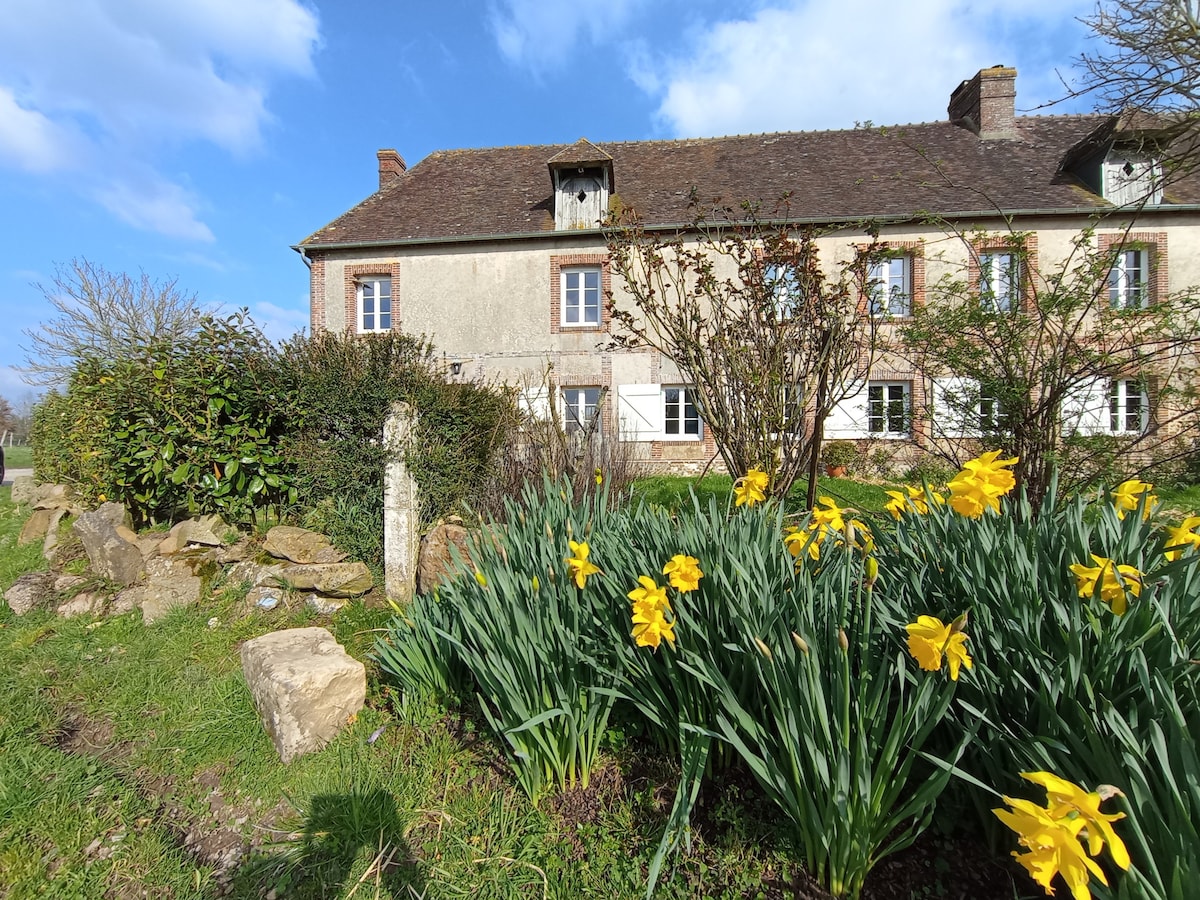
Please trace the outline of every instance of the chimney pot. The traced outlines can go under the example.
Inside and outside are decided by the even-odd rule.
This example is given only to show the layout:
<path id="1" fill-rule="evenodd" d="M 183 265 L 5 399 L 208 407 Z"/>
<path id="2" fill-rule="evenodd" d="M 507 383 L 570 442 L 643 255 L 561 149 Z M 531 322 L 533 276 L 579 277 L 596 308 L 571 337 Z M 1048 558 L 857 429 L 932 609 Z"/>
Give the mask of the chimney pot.
<path id="1" fill-rule="evenodd" d="M 379 185 L 380 189 L 403 174 L 407 167 L 403 157 L 394 149 L 381 149 L 377 151 Z"/>

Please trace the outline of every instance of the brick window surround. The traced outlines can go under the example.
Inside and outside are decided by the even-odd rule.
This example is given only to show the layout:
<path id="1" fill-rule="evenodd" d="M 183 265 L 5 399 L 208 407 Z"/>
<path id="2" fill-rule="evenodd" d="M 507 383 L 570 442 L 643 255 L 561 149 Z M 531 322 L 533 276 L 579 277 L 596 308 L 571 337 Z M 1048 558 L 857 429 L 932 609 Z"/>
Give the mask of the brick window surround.
<path id="1" fill-rule="evenodd" d="M 400 265 L 397 261 L 390 263 L 373 263 L 344 266 L 344 286 L 346 334 L 361 334 L 357 303 L 357 286 L 359 279 L 366 276 L 385 277 L 391 278 L 392 330 L 399 330 L 400 324 L 398 293 Z"/>
<path id="2" fill-rule="evenodd" d="M 873 254 L 873 258 L 908 256 L 910 263 L 910 285 L 909 310 L 924 305 L 926 300 L 926 266 L 924 241 L 883 241 L 878 244 Z M 869 296 L 865 293 L 860 296 L 858 308 L 861 315 L 869 315 L 871 306 Z M 902 316 L 883 316 L 878 318 L 882 321 L 893 321 L 906 318 Z M 859 252 L 865 252 L 869 246 L 860 244 L 854 247 Z"/>
<path id="3" fill-rule="evenodd" d="M 1169 290 L 1167 239 L 1167 232 L 1141 232 L 1132 231 L 1113 234 L 1097 234 L 1097 248 L 1102 254 L 1110 251 L 1114 253 L 1120 249 L 1145 249 L 1150 272 L 1145 282 L 1148 290 L 1147 305 L 1154 305 L 1167 297 Z M 1108 291 L 1107 283 L 1102 295 L 1107 306 Z"/>
<path id="4" fill-rule="evenodd" d="M 550 333 L 606 332 L 609 326 L 609 318 L 607 312 L 607 303 L 611 293 L 611 275 L 609 259 L 606 253 L 553 254 L 550 259 Z M 562 325 L 562 270 L 575 267 L 599 267 L 601 271 L 600 298 L 600 322 L 596 324 Z"/>
<path id="5" fill-rule="evenodd" d="M 1032 304 L 1034 297 L 1034 277 L 1037 271 L 1038 255 L 1038 238 L 1036 234 L 1026 234 L 1018 241 L 1002 235 L 990 235 L 971 241 L 968 252 L 968 288 L 975 297 L 981 277 L 980 260 L 981 255 L 993 253 L 1010 253 L 1018 258 L 1020 284 L 1018 295 L 1019 304 Z M 1020 308 L 1013 308 L 1011 312 L 1017 312 Z"/>

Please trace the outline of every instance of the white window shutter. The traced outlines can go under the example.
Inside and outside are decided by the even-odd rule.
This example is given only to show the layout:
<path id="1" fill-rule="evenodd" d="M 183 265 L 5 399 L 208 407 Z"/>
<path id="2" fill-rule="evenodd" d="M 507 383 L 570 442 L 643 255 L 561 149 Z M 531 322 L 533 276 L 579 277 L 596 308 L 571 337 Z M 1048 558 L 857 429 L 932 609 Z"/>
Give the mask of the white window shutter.
<path id="1" fill-rule="evenodd" d="M 663 404 L 660 384 L 624 384 L 617 387 L 617 409 L 620 439 L 630 441 L 647 441 L 661 439 L 663 435 Z"/>
<path id="2" fill-rule="evenodd" d="M 1110 429 L 1108 386 L 1107 380 L 1096 378 L 1079 382 L 1068 391 L 1062 402 L 1062 421 L 1065 434 L 1093 435 L 1107 433 Z"/>
<path id="3" fill-rule="evenodd" d="M 548 420 L 551 416 L 549 397 L 549 389 L 543 386 L 534 388 L 526 388 L 520 393 L 519 406 L 520 410 L 524 415 L 537 420 Z"/>
<path id="4" fill-rule="evenodd" d="M 858 393 L 841 401 L 834 406 L 824 424 L 824 438 L 829 439 L 856 439 L 868 437 L 867 407 L 868 397 L 868 386 L 864 383 Z"/>
<path id="5" fill-rule="evenodd" d="M 979 388 L 974 379 L 957 376 L 948 376 L 932 379 L 932 412 L 934 435 L 939 437 L 958 438 L 979 436 L 979 421 L 978 408 Z"/>

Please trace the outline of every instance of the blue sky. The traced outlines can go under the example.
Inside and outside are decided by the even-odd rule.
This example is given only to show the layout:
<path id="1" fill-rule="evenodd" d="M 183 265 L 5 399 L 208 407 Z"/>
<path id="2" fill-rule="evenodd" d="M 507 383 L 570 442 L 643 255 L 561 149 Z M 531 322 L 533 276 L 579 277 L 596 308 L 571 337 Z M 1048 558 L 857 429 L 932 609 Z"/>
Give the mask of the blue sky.
<path id="1" fill-rule="evenodd" d="M 600 4 L 565 0 L 324 0 L 0 0 L 0 292 L 0 395 L 20 404 L 30 391 L 13 368 L 23 360 L 24 332 L 49 316 L 36 283 L 50 284 L 57 267 L 82 256 L 111 270 L 178 278 L 181 288 L 230 311 L 244 306 L 271 337 L 282 338 L 307 325 L 308 272 L 291 246 L 368 195 L 377 185 L 375 150 L 394 146 L 411 166 L 436 149 L 569 142 L 583 136 L 597 142 L 892 124 L 943 119 L 950 90 L 984 66 L 1004 64 L 1018 67 L 1018 107 L 1027 110 L 1058 97 L 1088 34 L 1079 21 L 1095 4 L 1073 0 L 904 0 L 606 0 Z"/>

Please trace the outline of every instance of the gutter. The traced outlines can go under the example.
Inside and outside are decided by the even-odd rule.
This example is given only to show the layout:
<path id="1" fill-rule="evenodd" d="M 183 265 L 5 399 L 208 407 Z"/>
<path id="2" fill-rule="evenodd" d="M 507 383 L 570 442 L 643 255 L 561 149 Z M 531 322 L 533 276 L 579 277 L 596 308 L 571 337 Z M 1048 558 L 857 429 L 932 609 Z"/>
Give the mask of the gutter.
<path id="1" fill-rule="evenodd" d="M 302 243 L 291 246 L 310 268 L 312 261 L 308 254 L 312 251 L 369 249 L 408 246 L 470 244 L 579 237 L 606 236 L 612 229 L 595 228 L 564 231 L 547 231 L 394 239 L 390 240 Z M 1004 210 L 991 209 L 961 211 L 936 215 L 945 221 L 1076 216 L 1142 216 L 1149 212 L 1158 215 L 1169 213 L 1200 213 L 1200 203 L 1162 205 L 1148 209 L 1124 211 L 1117 207 L 1075 207 Z M 878 216 L 831 217 L 791 217 L 779 219 L 759 219 L 760 224 L 772 227 L 783 225 L 850 225 L 856 223 L 886 225 L 905 224 L 924 221 L 924 214 L 908 213 Z M 693 222 L 644 226 L 643 231 L 654 233 L 695 231 Z"/>

